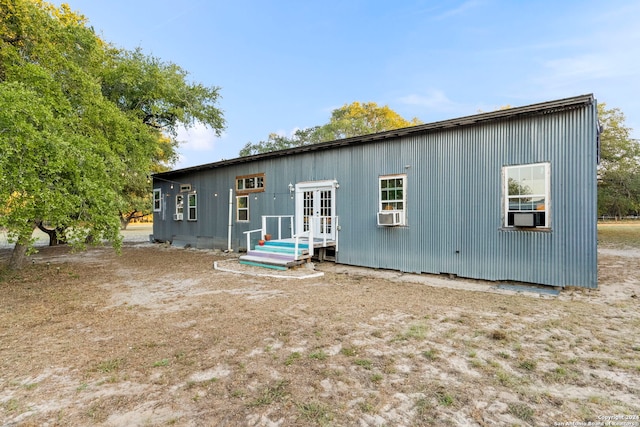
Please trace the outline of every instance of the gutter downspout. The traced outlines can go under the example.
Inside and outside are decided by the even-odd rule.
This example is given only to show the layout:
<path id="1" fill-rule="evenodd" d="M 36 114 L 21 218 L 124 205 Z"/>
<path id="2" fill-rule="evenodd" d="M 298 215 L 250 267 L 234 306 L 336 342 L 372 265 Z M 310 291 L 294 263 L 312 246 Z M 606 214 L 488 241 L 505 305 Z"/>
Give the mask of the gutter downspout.
<path id="1" fill-rule="evenodd" d="M 228 237 L 227 242 L 228 246 L 227 250 L 228 252 L 232 252 L 231 242 L 232 238 L 231 236 L 232 232 L 233 218 L 233 189 L 229 189 L 229 198 L 228 229 Z"/>

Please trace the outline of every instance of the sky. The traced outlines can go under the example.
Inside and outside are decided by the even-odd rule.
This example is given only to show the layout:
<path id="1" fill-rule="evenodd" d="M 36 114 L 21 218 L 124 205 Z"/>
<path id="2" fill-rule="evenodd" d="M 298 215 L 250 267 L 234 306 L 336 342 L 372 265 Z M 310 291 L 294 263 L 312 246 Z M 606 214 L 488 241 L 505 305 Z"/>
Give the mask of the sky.
<path id="1" fill-rule="evenodd" d="M 640 2 L 636 0 L 536 0 L 450 0 L 319 0 L 232 0 L 66 0 L 71 9 L 84 15 L 100 37 L 118 47 L 131 50 L 139 47 L 147 54 L 178 65 L 188 72 L 190 82 L 219 87 L 221 96 L 218 106 L 224 113 L 227 127 L 220 137 L 202 125 L 179 132 L 180 156 L 176 169 L 237 157 L 245 143 L 266 140 L 271 132 L 291 136 L 295 130 L 328 123 L 332 110 L 356 101 L 387 105 L 408 120 L 416 117 L 425 123 L 461 117 L 508 106 L 515 107 L 591 93 L 609 108 L 618 108 L 626 115 L 626 126 L 633 128 L 632 138 L 640 138 Z"/>

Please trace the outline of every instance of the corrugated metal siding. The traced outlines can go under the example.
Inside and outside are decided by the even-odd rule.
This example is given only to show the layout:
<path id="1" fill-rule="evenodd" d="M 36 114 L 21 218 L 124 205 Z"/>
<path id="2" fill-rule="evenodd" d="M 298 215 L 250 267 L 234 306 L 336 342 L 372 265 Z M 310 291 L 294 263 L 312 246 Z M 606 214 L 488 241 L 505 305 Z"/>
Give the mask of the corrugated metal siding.
<path id="1" fill-rule="evenodd" d="M 595 104 L 569 110 L 409 135 L 370 143 L 272 158 L 200 171 L 172 178 L 191 183 L 199 193 L 198 223 L 171 221 L 173 197 L 168 204 L 166 220 L 153 225 L 156 238 L 168 239 L 177 235 L 208 237 L 226 243 L 229 188 L 234 188 L 235 176 L 263 172 L 267 175 L 265 192 L 252 195 L 250 201 L 250 223 L 233 223 L 233 244 L 235 248 L 245 246 L 242 232 L 260 227 L 260 215 L 294 214 L 294 202 L 288 195 L 288 183 L 335 179 L 341 184 L 336 194 L 337 213 L 340 217 L 340 246 L 336 262 L 409 272 L 444 273 L 479 279 L 519 281 L 564 286 L 596 287 L 596 127 Z M 502 169 L 505 165 L 549 162 L 551 166 L 551 231 L 508 230 L 503 228 Z M 376 214 L 378 207 L 378 176 L 393 174 L 407 174 L 407 227 L 376 227 Z M 156 187 L 168 185 L 158 180 Z"/>

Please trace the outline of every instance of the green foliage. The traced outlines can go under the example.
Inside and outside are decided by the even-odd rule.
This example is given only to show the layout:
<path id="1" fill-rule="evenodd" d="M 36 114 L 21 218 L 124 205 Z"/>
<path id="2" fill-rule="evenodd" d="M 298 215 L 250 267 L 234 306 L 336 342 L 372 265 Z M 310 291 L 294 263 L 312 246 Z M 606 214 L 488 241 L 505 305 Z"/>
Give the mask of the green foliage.
<path id="1" fill-rule="evenodd" d="M 208 125 L 219 135 L 224 128 L 224 121 L 221 112 L 215 105 L 219 97 L 219 87 L 207 87 L 200 84 L 188 84 L 187 79 L 188 73 L 176 64 L 164 62 L 157 58 L 144 55 L 139 48 L 132 52 L 111 49 L 108 64 L 103 70 L 101 90 L 104 96 L 121 110 L 130 113 L 146 125 L 175 134 L 176 129 L 179 124 L 189 127 L 199 122 Z"/>
<path id="2" fill-rule="evenodd" d="M 347 138 L 417 125 L 421 123 L 416 117 L 409 121 L 403 118 L 387 106 L 380 107 L 374 102 L 363 103 L 355 102 L 337 109 L 333 110 L 330 120 L 326 125 L 297 130 L 291 138 L 272 133 L 266 141 L 261 141 L 255 144 L 247 143 L 240 152 L 239 156 L 247 156 L 334 140 Z"/>
<path id="3" fill-rule="evenodd" d="M 640 143 L 630 138 L 631 129 L 624 125 L 625 118 L 623 113 L 617 108 L 607 109 L 606 104 L 602 103 L 598 105 L 598 118 L 602 128 L 602 132 L 600 136 L 601 154 L 601 161 L 598 175 L 598 215 L 618 216 L 637 215 L 640 211 Z"/>
<path id="4" fill-rule="evenodd" d="M 248 156 L 263 153 L 281 150 L 289 148 L 313 144 L 321 142 L 317 133 L 320 127 L 316 126 L 311 128 L 301 129 L 296 130 L 291 138 L 273 133 L 269 134 L 268 139 L 255 144 L 248 142 L 241 150 L 239 154 L 241 156 Z"/>
<path id="5" fill-rule="evenodd" d="M 144 55 L 138 50 L 131 52 L 114 49 L 97 37 L 84 18 L 64 5 L 57 7 L 41 1 L 21 0 L 0 0 L 0 171 L 0 227 L 5 227 L 10 240 L 16 244 L 10 266 L 19 269 L 25 253 L 31 245 L 34 227 L 46 223 L 51 229 L 64 231 L 66 241 L 80 247 L 88 241 L 98 243 L 106 239 L 120 247 L 119 218 L 129 217 L 132 212 L 150 212 L 148 174 L 166 169 L 176 158 L 175 128 L 179 125 L 190 126 L 200 121 L 220 132 L 224 126 L 222 114 L 215 106 L 219 89 L 186 83 L 187 73 L 178 67 Z"/>
<path id="6" fill-rule="evenodd" d="M 6 227 L 17 249 L 30 246 L 32 232 L 37 222 L 46 221 L 56 228 L 70 229 L 70 242 L 81 247 L 87 239 L 98 241 L 109 238 L 117 247 L 120 242 L 116 212 L 117 185 L 109 185 L 114 168 L 120 162 L 110 146 L 114 141 L 101 129 L 96 129 L 96 125 L 112 121 L 124 125 L 128 122 L 100 97 L 100 87 L 92 73 L 103 57 L 100 41 L 83 25 L 84 19 L 63 8 L 57 10 L 46 4 L 20 0 L 0 0 L 2 37 L 0 51 L 0 146 L 4 155 L 0 161 L 0 206 L 3 210 L 0 226 Z M 17 257 L 11 266 L 20 267 L 21 258 Z"/>
<path id="7" fill-rule="evenodd" d="M 414 118 L 410 121 L 406 120 L 387 106 L 379 107 L 376 103 L 372 102 L 363 103 L 357 102 L 353 103 L 334 110 L 329 123 L 321 127 L 320 132 L 322 136 L 322 140 L 334 140 L 381 132 L 421 124 L 418 119 Z"/>

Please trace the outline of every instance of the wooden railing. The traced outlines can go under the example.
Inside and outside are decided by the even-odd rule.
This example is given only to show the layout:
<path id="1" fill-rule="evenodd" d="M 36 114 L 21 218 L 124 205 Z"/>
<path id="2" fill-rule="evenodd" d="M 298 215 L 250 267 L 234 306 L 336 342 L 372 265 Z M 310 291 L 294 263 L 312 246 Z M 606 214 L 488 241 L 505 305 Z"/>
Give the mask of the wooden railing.
<path id="1" fill-rule="evenodd" d="M 251 250 L 251 235 L 255 233 L 260 233 L 260 239 L 264 239 L 264 235 L 268 234 L 267 218 L 278 218 L 278 228 L 276 240 L 282 240 L 282 219 L 289 219 L 289 225 L 291 232 L 291 237 L 294 241 L 294 251 L 295 261 L 300 259 L 299 251 L 300 243 L 306 240 L 308 243 L 308 256 L 312 257 L 314 253 L 315 236 L 314 232 L 316 221 L 319 221 L 319 226 L 322 246 L 326 248 L 328 240 L 335 241 L 336 251 L 338 250 L 338 216 L 307 217 L 308 221 L 308 230 L 293 235 L 294 225 L 294 215 L 266 215 L 262 217 L 262 228 L 243 232 L 246 236 L 247 250 Z M 330 234 L 334 235 L 333 239 L 327 238 Z"/>
<path id="2" fill-rule="evenodd" d="M 290 235 L 293 235 L 294 225 L 294 215 L 262 215 L 262 225 L 263 235 L 267 234 L 267 218 L 277 218 L 278 222 L 278 229 L 277 240 L 282 240 L 282 220 L 288 218 L 289 220 L 289 225 Z"/>
<path id="3" fill-rule="evenodd" d="M 263 215 L 262 218 L 261 228 L 244 232 L 245 236 L 246 234 L 247 251 L 251 249 L 251 234 L 259 232 L 260 236 L 259 240 L 264 238 L 267 233 L 268 228 L 267 225 L 267 218 L 277 218 L 278 221 L 277 234 L 276 240 L 282 240 L 282 220 L 289 218 L 289 223 L 290 235 L 293 236 L 294 224 L 294 215 Z"/>

